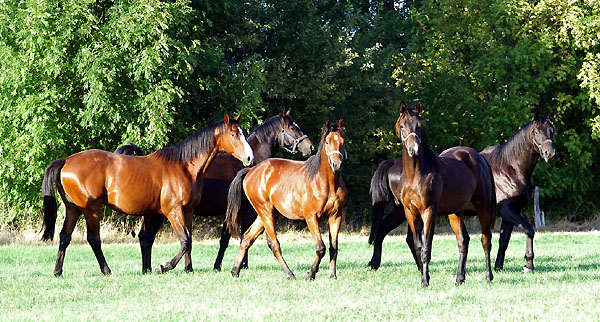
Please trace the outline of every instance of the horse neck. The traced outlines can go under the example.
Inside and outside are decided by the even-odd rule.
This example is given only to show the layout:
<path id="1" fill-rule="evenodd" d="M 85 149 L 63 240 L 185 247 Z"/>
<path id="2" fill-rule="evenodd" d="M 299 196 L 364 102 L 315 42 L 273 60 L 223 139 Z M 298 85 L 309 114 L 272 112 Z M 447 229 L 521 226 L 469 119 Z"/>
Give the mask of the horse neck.
<path id="1" fill-rule="evenodd" d="M 409 157 L 407 148 L 403 144 L 402 157 L 403 172 L 402 175 L 404 177 L 411 178 L 416 176 L 422 173 L 430 172 L 437 168 L 438 161 L 435 153 L 428 145 L 421 143 L 419 147 L 420 151 L 421 151 L 417 157 Z"/>
<path id="2" fill-rule="evenodd" d="M 204 153 L 202 153 L 191 161 L 183 162 L 184 167 L 185 167 L 192 178 L 192 181 L 197 182 L 197 183 L 202 181 L 203 175 L 212 161 L 219 151 L 216 145 L 211 151 L 207 151 Z"/>
<path id="3" fill-rule="evenodd" d="M 276 151 L 277 147 L 277 141 L 274 135 L 267 137 L 270 139 L 267 142 L 263 141 L 262 142 L 258 139 L 256 135 L 250 135 L 248 138 L 248 143 L 252 149 L 255 157 L 255 164 L 257 164 L 265 160 L 265 159 L 273 157 Z"/>
<path id="4" fill-rule="evenodd" d="M 508 141 L 503 147 L 503 161 L 511 164 L 512 167 L 525 176 L 527 180 L 529 180 L 539 159 L 539 154 L 535 149 L 531 140 L 525 139 L 521 144 L 517 143 L 519 140 L 518 136 L 528 135 L 529 131 L 527 127 Z M 506 156 L 511 156 L 510 158 Z"/>

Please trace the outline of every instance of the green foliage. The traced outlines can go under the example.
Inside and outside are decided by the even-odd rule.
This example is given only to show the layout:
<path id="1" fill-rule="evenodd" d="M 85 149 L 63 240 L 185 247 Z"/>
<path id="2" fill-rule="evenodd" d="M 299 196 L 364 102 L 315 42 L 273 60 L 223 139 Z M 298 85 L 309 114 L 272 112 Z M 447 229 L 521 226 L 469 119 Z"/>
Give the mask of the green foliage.
<path id="1" fill-rule="evenodd" d="M 483 1 L 466 0 L 356 1 L 205 1 L 13 1 L 0 2 L 0 139 L 0 226 L 39 220 L 41 178 L 48 162 L 90 148 L 112 150 L 129 140 L 150 151 L 172 144 L 228 113 L 242 115 L 242 123 L 248 130 L 284 108 L 291 108 L 293 117 L 314 142 L 318 140 L 325 119 L 346 119 L 349 159 L 342 171 L 350 190 L 349 222 L 355 229 L 366 223 L 370 204 L 368 189 L 371 176 L 380 161 L 400 155 L 400 145 L 393 128 L 399 101 L 423 100 L 425 120 L 434 149 L 439 152 L 453 145 L 469 145 L 478 149 L 503 142 L 532 117 L 533 106 L 557 110 L 556 134 L 557 161 L 539 164 L 534 174 L 534 183 L 542 187 L 544 207 L 575 219 L 587 217 L 599 207 L 594 195 L 598 189 L 599 174 L 593 165 L 599 163 L 598 142 L 600 135 L 600 52 L 599 48 L 600 4 L 596 1 L 543 0 L 533 3 L 517 0 Z"/>
<path id="2" fill-rule="evenodd" d="M 466 145 L 481 149 L 486 146 L 501 143 L 532 117 L 531 109 L 538 105 L 546 114 L 552 109 L 557 110 L 556 136 L 557 160 L 550 165 L 539 164 L 534 174 L 534 183 L 542 187 L 542 194 L 549 208 L 561 207 L 560 215 L 581 211 L 588 214 L 598 207 L 594 197 L 600 173 L 592 166 L 598 162 L 597 144 L 599 115 L 598 86 L 598 11 L 600 7 L 597 2 L 547 1 L 529 3 L 517 0 L 489 1 L 427 1 L 417 1 L 410 11 L 407 35 L 410 39 L 405 51 L 396 57 L 397 68 L 393 71 L 396 83 L 410 95 L 424 101 L 428 129 L 434 146 L 438 151 L 453 145 Z"/>

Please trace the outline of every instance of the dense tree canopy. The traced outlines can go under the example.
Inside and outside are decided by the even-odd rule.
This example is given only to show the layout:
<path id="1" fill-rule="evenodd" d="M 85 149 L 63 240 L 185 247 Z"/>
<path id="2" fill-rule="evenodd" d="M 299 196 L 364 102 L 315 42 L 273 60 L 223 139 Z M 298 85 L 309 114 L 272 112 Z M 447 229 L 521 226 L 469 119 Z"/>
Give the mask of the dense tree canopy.
<path id="1" fill-rule="evenodd" d="M 600 112 L 600 5 L 597 1 L 449 0 L 362 1 L 306 0 L 274 1 L 95 1 L 6 1 L 0 3 L 0 140 L 0 225 L 14 225 L 39 220 L 41 179 L 48 162 L 91 147 L 112 150 L 122 143 L 134 142 L 148 152 L 176 142 L 222 116 L 224 112 L 241 113 L 244 126 L 249 130 L 281 109 L 290 107 L 294 117 L 312 140 L 317 140 L 324 120 L 344 117 L 347 125 L 349 160 L 342 173 L 350 189 L 349 222 L 358 227 L 366 222 L 370 204 L 368 188 L 371 175 L 380 161 L 400 155 L 400 144 L 393 131 L 399 101 L 424 101 L 425 121 L 435 151 L 455 145 L 469 145 L 480 150 L 489 145 L 502 143 L 531 118 L 533 107 L 557 111 L 556 161 L 539 164 L 534 174 L 535 184 L 542 187 L 543 202 L 555 215 L 578 219 L 593 215 L 600 205 L 595 197 L 600 172 L 595 165 L 599 162 Z"/>

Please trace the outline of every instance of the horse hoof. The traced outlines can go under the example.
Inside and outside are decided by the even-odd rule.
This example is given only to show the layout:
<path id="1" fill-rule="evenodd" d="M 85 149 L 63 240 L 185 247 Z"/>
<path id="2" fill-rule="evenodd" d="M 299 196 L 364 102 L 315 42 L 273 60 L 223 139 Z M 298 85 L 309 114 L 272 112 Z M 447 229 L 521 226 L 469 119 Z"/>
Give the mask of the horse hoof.
<path id="1" fill-rule="evenodd" d="M 523 272 L 525 275 L 530 273 L 534 273 L 534 268 L 530 268 L 526 266 L 523 267 Z"/>
<path id="2" fill-rule="evenodd" d="M 372 270 L 377 270 L 380 266 L 380 264 L 379 263 L 375 263 L 372 261 L 371 260 L 368 264 L 369 268 Z"/>
<path id="3" fill-rule="evenodd" d="M 311 274 L 310 270 L 306 275 L 305 278 L 305 280 L 309 280 L 311 281 L 315 279 L 315 274 Z"/>
<path id="4" fill-rule="evenodd" d="M 464 284 L 465 280 L 466 279 L 457 279 L 455 283 L 456 286 L 460 286 L 460 285 Z"/>
<path id="5" fill-rule="evenodd" d="M 183 270 L 187 273 L 193 273 L 194 272 L 193 268 L 186 268 Z"/>
<path id="6" fill-rule="evenodd" d="M 239 270 L 237 270 L 233 269 L 231 272 L 232 276 L 236 278 L 240 277 L 239 276 Z"/>
<path id="7" fill-rule="evenodd" d="M 104 276 L 108 275 L 111 275 L 112 273 L 110 269 L 105 269 L 107 270 L 101 270 L 102 274 L 106 275 Z"/>
<path id="8" fill-rule="evenodd" d="M 221 271 L 221 267 L 219 266 L 220 267 L 214 266 L 213 269 L 215 271 Z"/>
<path id="9" fill-rule="evenodd" d="M 499 272 L 503 271 L 503 267 L 496 267 L 493 269 L 497 272 Z"/>
<path id="10" fill-rule="evenodd" d="M 296 279 L 293 273 L 287 276 L 288 281 L 289 280 L 295 280 Z"/>
<path id="11" fill-rule="evenodd" d="M 424 287 L 424 288 L 429 286 L 429 282 L 423 281 L 422 283 L 422 287 Z"/>
<path id="12" fill-rule="evenodd" d="M 55 277 L 61 277 L 62 275 L 62 271 L 54 271 L 53 273 Z"/>
<path id="13" fill-rule="evenodd" d="M 167 271 L 163 265 L 159 265 L 156 269 L 156 273 L 159 274 L 165 273 Z"/>
<path id="14" fill-rule="evenodd" d="M 330 275 L 329 277 L 330 279 L 334 279 L 337 280 L 337 276 L 335 275 Z"/>

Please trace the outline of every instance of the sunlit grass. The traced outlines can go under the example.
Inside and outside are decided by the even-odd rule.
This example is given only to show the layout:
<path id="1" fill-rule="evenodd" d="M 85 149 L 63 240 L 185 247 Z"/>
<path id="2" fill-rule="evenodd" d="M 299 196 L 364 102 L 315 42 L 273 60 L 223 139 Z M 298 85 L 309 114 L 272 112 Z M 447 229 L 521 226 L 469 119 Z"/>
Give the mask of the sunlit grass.
<path id="1" fill-rule="evenodd" d="M 229 272 L 238 247 L 231 245 L 225 257 L 222 272 L 213 272 L 212 267 L 218 245 L 216 241 L 194 243 L 193 250 L 194 273 L 184 273 L 182 262 L 175 270 L 162 275 L 142 275 L 140 251 L 137 243 L 103 245 L 107 260 L 113 272 L 112 276 L 102 276 L 92 251 L 88 245 L 71 245 L 67 252 L 62 279 L 52 276 L 57 249 L 56 245 L 0 245 L 0 320 L 31 320 L 247 320 L 410 320 L 423 319 L 446 320 L 600 320 L 600 233 L 541 233 L 536 235 L 536 274 L 522 275 L 525 237 L 521 234 L 515 234 L 508 249 L 504 272 L 495 272 L 495 280 L 489 284 L 485 281 L 483 251 L 477 235 L 472 233 L 467 266 L 467 281 L 458 287 L 454 284 L 458 251 L 454 237 L 449 235 L 435 236 L 431 267 L 431 286 L 424 290 L 420 285 L 420 276 L 402 237 L 392 237 L 385 241 L 381 268 L 375 272 L 365 268 L 373 250 L 366 242 L 366 237 L 342 235 L 338 263 L 338 280 L 328 279 L 328 254 L 323 261 L 315 281 L 302 280 L 314 259 L 316 247 L 308 238 L 289 235 L 281 239 L 283 255 L 299 280 L 289 281 L 263 240 L 250 249 L 250 269 L 242 271 L 239 278 L 232 278 Z M 178 244 L 156 244 L 153 253 L 153 267 L 168 260 L 178 251 Z M 494 234 L 494 249 L 498 237 Z"/>

